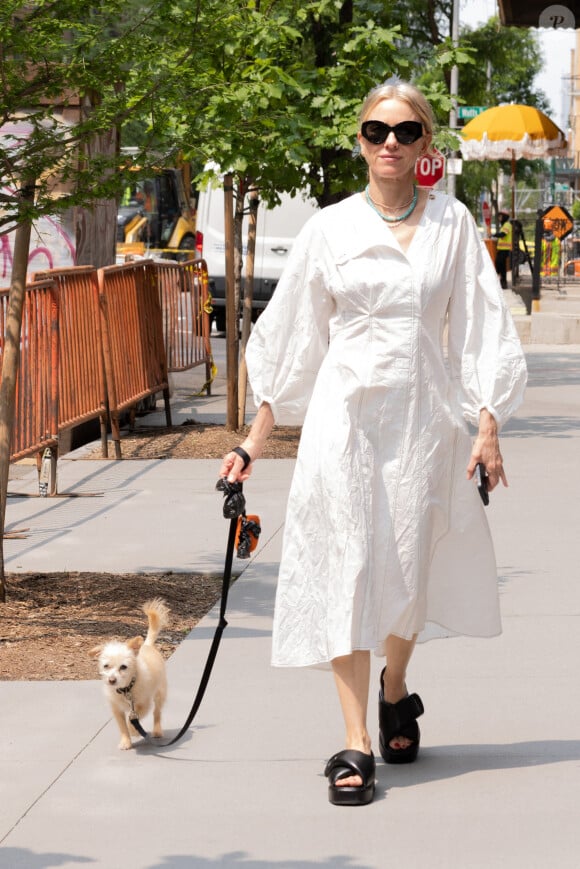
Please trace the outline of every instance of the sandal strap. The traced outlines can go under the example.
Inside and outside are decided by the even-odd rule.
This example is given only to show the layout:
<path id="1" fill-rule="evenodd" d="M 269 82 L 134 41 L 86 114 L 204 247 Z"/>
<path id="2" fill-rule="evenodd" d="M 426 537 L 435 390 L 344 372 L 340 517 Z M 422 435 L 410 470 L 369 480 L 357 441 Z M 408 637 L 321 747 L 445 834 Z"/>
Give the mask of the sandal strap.
<path id="1" fill-rule="evenodd" d="M 413 693 L 393 704 L 387 702 L 381 699 L 380 706 L 380 725 L 381 731 L 385 731 L 388 739 L 396 735 L 402 735 L 405 728 L 423 714 L 424 710 L 423 704 L 418 694 Z"/>
<path id="2" fill-rule="evenodd" d="M 370 755 L 356 750 L 342 750 L 331 757 L 328 761 L 325 768 L 324 775 L 328 777 L 332 775 L 333 781 L 346 777 L 353 774 L 360 776 L 363 782 L 364 787 L 374 780 L 376 765 L 374 755 L 371 753 Z"/>

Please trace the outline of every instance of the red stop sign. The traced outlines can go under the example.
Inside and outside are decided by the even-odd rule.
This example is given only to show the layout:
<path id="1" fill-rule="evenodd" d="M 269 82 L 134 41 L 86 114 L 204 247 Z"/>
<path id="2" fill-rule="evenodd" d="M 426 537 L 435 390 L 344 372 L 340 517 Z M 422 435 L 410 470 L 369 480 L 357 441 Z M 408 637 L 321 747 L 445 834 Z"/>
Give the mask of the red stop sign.
<path id="1" fill-rule="evenodd" d="M 445 171 L 445 157 L 435 147 L 430 154 L 421 156 L 416 162 L 415 173 L 418 182 L 420 186 L 429 187 L 433 186 L 444 177 Z"/>

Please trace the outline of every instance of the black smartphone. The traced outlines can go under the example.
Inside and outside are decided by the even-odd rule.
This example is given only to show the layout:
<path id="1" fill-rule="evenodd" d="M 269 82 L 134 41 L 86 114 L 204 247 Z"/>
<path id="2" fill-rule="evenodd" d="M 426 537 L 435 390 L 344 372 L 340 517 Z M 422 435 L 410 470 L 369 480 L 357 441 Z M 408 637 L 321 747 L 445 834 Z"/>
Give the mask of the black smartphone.
<path id="1" fill-rule="evenodd" d="M 489 495 L 487 485 L 487 476 L 484 464 L 482 463 L 477 463 L 475 470 L 475 478 L 477 487 L 482 501 L 486 507 L 489 503 Z"/>

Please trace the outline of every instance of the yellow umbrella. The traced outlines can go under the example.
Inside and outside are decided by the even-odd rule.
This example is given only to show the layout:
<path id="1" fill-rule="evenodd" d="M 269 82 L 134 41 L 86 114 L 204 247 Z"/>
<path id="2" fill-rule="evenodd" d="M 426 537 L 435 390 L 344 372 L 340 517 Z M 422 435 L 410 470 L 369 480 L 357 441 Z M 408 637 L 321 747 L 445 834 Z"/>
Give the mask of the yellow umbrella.
<path id="1" fill-rule="evenodd" d="M 566 154 L 567 145 L 564 133 L 548 116 L 535 107 L 515 104 L 508 104 L 489 108 L 467 123 L 459 132 L 463 139 L 460 147 L 463 159 L 488 160 L 510 159 L 512 164 L 512 217 L 515 217 L 515 161 L 520 158 L 535 159 L 562 155 Z"/>

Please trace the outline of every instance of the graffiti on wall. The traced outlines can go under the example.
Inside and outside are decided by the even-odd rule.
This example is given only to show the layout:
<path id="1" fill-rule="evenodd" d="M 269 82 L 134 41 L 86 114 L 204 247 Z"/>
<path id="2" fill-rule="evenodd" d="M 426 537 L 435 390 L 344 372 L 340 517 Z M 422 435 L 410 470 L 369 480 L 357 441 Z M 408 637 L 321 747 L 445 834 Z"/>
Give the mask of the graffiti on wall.
<path id="1" fill-rule="evenodd" d="M 28 263 L 28 275 L 49 269 L 69 267 L 75 265 L 75 254 L 74 235 L 68 231 L 59 217 L 49 217 L 45 216 L 34 222 L 32 227 Z M 0 235 L 0 280 L 5 287 L 10 281 L 12 272 L 15 230 L 11 232 Z"/>

